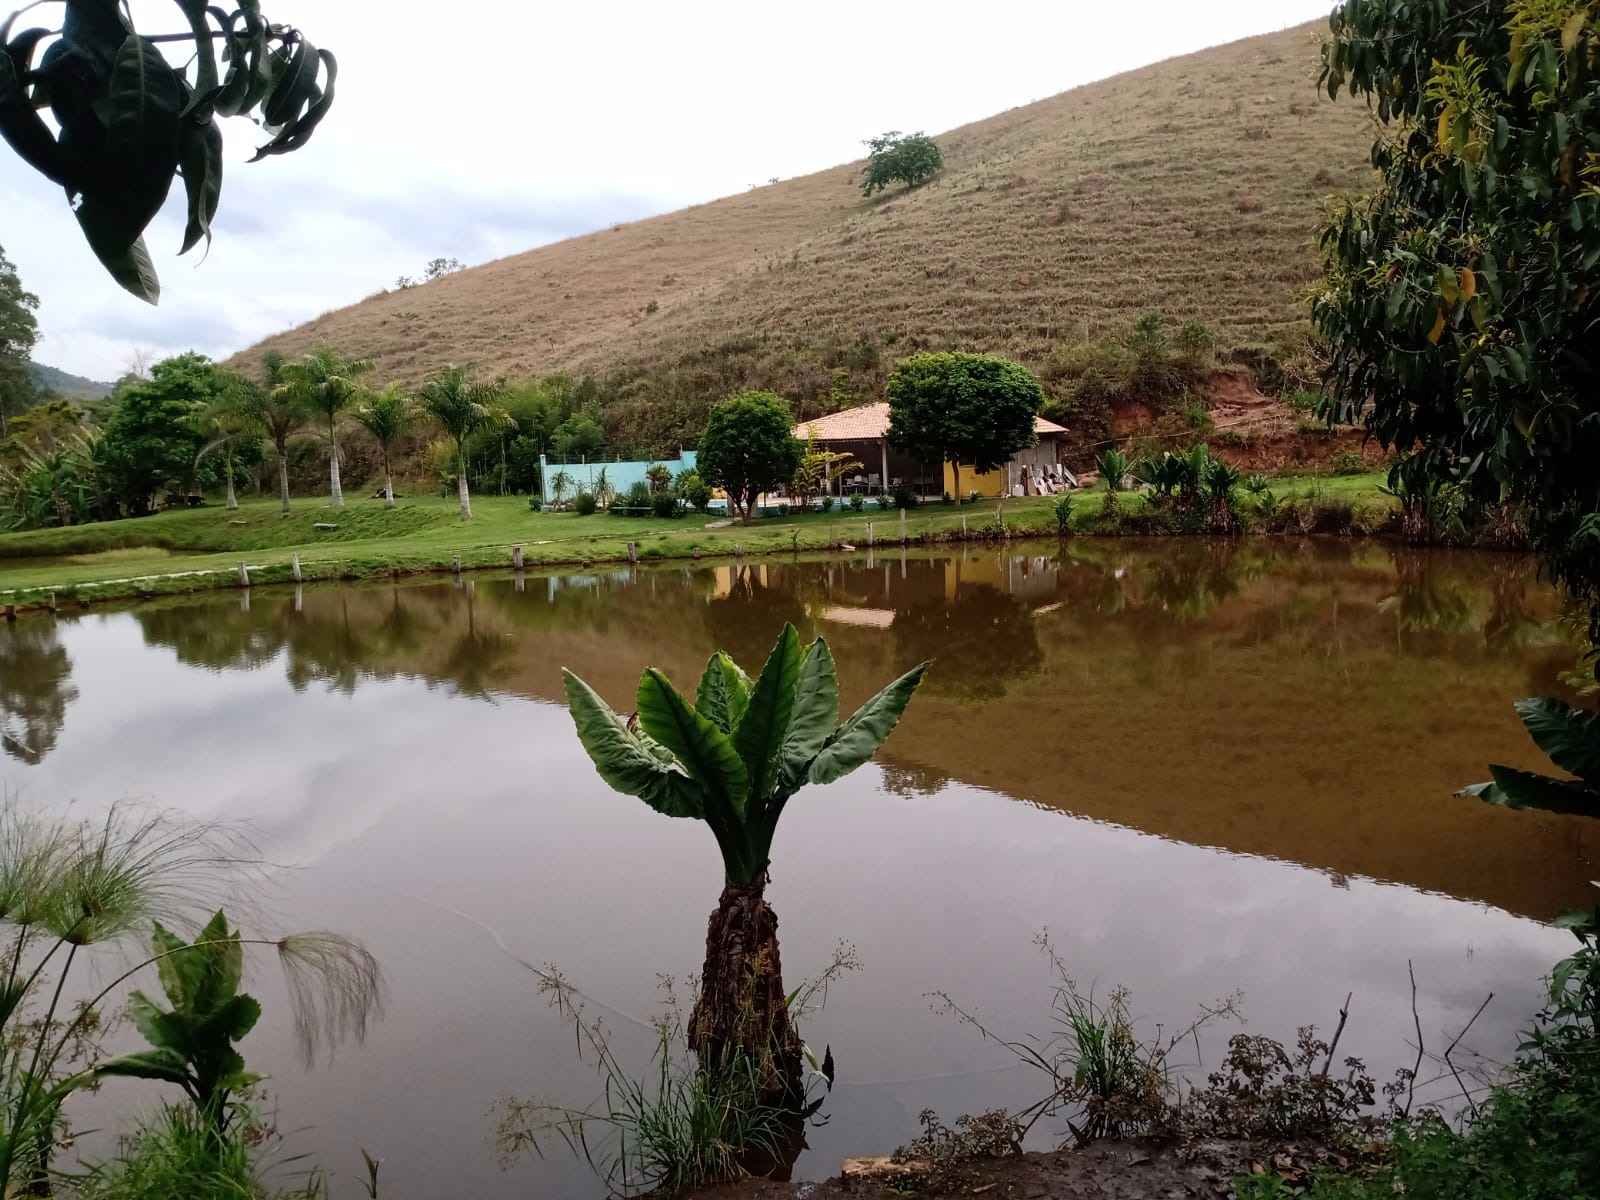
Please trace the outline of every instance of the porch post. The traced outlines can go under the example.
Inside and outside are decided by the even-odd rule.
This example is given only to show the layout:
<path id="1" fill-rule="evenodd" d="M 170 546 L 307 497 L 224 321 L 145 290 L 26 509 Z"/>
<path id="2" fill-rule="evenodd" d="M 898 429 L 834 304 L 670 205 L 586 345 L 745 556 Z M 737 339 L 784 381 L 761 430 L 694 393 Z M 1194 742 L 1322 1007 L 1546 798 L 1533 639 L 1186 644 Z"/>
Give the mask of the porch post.
<path id="1" fill-rule="evenodd" d="M 885 436 L 880 443 L 881 453 L 881 481 L 883 493 L 887 493 L 889 489 L 889 478 L 887 452 L 887 440 Z"/>

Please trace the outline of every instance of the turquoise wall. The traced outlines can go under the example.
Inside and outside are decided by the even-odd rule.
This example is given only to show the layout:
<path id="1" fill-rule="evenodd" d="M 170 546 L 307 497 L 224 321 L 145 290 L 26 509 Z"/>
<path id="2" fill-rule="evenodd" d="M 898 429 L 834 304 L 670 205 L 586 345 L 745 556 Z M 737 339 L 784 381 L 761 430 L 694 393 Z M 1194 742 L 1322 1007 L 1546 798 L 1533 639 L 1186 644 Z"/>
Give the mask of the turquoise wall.
<path id="1" fill-rule="evenodd" d="M 664 465 L 670 469 L 674 476 L 695 468 L 697 456 L 695 451 L 683 451 L 678 459 L 638 461 L 599 461 L 587 463 L 550 463 L 541 455 L 541 475 L 543 499 L 547 504 L 551 500 L 550 480 L 557 472 L 564 471 L 574 480 L 574 486 L 565 493 L 564 498 L 569 500 L 578 489 L 592 492 L 601 470 L 605 470 L 607 482 L 612 490 L 619 495 L 626 494 L 635 482 L 647 482 L 646 472 L 651 466 Z"/>

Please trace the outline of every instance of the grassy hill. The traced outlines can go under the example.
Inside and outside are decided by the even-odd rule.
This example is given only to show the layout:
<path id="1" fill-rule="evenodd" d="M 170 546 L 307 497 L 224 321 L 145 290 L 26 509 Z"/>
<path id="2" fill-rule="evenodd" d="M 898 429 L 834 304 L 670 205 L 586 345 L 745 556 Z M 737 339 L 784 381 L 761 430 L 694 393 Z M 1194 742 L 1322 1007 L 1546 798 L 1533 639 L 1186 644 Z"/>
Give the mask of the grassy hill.
<path id="1" fill-rule="evenodd" d="M 111 393 L 113 384 L 92 380 L 54 367 L 38 363 L 29 363 L 29 371 L 35 385 L 39 390 L 51 392 L 66 399 L 81 400 L 91 400 L 103 398 Z"/>
<path id="2" fill-rule="evenodd" d="M 689 209 L 575 238 L 329 313 L 242 354 L 247 361 L 269 345 L 294 354 L 322 341 L 379 358 L 382 375 L 415 379 L 447 361 L 470 361 L 493 373 L 524 377 L 559 369 L 594 374 L 602 383 L 608 423 L 619 440 L 662 447 L 696 435 L 708 405 L 735 387 L 765 387 L 784 392 L 806 416 L 877 395 L 893 360 L 916 349 L 956 347 L 1005 354 L 1044 372 L 1064 342 L 1119 331 L 1146 309 L 1210 323 L 1224 349 L 1293 343 L 1307 328 L 1301 298 L 1316 272 L 1310 241 L 1324 197 L 1366 187 L 1371 120 L 1360 104 L 1329 102 L 1316 91 L 1318 28 L 1310 24 L 1153 65 L 939 135 L 947 168 L 923 188 L 862 200 L 852 163 Z"/>

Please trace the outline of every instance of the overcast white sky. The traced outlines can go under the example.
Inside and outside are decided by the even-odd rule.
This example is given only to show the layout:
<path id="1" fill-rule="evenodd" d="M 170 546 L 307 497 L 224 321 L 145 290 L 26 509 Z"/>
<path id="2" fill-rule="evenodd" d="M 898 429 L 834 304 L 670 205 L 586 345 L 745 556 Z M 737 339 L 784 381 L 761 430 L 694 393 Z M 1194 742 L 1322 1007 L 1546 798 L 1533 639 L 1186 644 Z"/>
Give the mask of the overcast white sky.
<path id="1" fill-rule="evenodd" d="M 41 300 L 39 361 L 96 378 L 113 379 L 139 350 L 161 356 L 192 348 L 217 356 L 364 296 L 439 255 L 475 264 L 553 241 L 855 159 L 864 138 L 887 129 L 941 131 L 1129 68 L 1326 15 L 1334 0 L 983 0 L 824 0 L 770 7 L 722 0 L 562 4 L 491 0 L 443 5 L 432 0 L 266 0 L 269 18 L 295 24 L 339 57 L 338 101 L 310 144 L 294 154 L 247 165 L 260 133 L 241 119 L 224 123 L 227 165 L 215 241 L 203 264 L 198 250 L 181 260 L 182 182 L 146 236 L 164 285 L 162 304 L 153 309 L 118 289 L 92 258 L 59 190 L 37 177 L 0 142 L 0 243 Z M 170 0 L 132 0 L 141 32 L 181 29 L 181 16 Z"/>

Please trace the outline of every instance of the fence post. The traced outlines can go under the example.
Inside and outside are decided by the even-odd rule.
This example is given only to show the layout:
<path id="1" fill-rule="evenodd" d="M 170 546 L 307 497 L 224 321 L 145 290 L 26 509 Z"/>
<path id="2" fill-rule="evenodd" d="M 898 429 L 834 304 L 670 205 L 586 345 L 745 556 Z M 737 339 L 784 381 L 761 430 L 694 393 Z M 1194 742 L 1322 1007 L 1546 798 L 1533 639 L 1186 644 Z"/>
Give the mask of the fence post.
<path id="1" fill-rule="evenodd" d="M 906 541 L 906 509 L 900 508 L 900 540 L 903 545 Z"/>
<path id="2" fill-rule="evenodd" d="M 52 591 L 48 593 L 48 607 L 52 613 L 58 613 L 59 609 L 56 592 Z"/>
<path id="3" fill-rule="evenodd" d="M 631 541 L 627 543 L 627 550 L 628 560 L 630 564 L 636 564 L 638 561 L 637 546 L 635 542 Z"/>
<path id="4" fill-rule="evenodd" d="M 452 556 L 452 568 L 454 573 L 458 575 L 462 572 L 462 557 L 459 553 Z"/>
<path id="5" fill-rule="evenodd" d="M 16 607 L 14 603 L 9 603 L 5 605 L 5 619 L 9 622 L 15 622 L 17 619 Z"/>
<path id="6" fill-rule="evenodd" d="M 967 518 L 963 512 L 962 519 L 962 537 L 963 541 L 966 541 L 968 536 Z"/>
<path id="7" fill-rule="evenodd" d="M 512 557 L 514 569 L 522 570 L 524 566 L 524 558 L 523 545 L 517 544 L 512 547 Z"/>
<path id="8" fill-rule="evenodd" d="M 866 522 L 866 543 L 870 549 L 874 544 L 874 531 L 872 521 Z"/>
<path id="9" fill-rule="evenodd" d="M 250 586 L 249 571 L 247 563 L 241 560 L 238 565 L 238 573 L 241 586 L 248 588 Z"/>
<path id="10" fill-rule="evenodd" d="M 293 581 L 298 584 L 302 582 L 302 570 L 299 553 L 295 551 L 292 555 L 291 567 Z"/>

